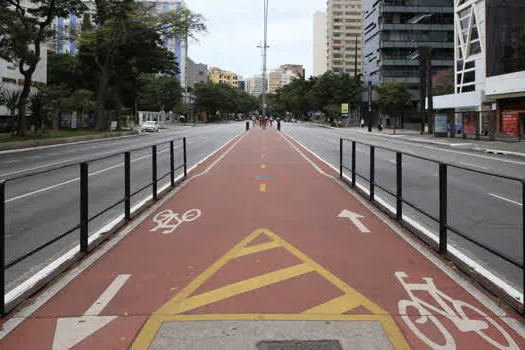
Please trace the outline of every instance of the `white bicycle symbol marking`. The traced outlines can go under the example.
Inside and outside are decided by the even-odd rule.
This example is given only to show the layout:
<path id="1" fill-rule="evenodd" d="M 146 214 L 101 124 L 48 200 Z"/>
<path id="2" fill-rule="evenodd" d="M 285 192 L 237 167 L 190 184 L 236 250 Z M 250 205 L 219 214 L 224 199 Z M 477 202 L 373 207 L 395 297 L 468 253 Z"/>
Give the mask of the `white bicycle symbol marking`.
<path id="1" fill-rule="evenodd" d="M 411 300 L 400 300 L 398 304 L 399 312 L 402 318 L 410 329 L 424 342 L 433 349 L 456 349 L 456 345 L 453 337 L 450 333 L 433 313 L 448 318 L 462 332 L 475 332 L 482 338 L 498 349 L 514 349 L 519 350 L 519 348 L 513 339 L 494 319 L 475 307 L 463 301 L 454 299 L 437 289 L 432 278 L 422 278 L 427 283 L 417 284 L 406 283 L 403 279 L 408 277 L 406 273 L 402 272 L 396 272 L 395 275 L 410 296 Z M 429 320 L 442 333 L 446 343 L 443 345 L 438 344 L 424 334 L 418 327 L 418 325 L 423 325 Z M 508 345 L 504 345 L 493 339 L 483 331 L 492 326 L 504 337 Z M 441 308 L 436 307 L 422 300 L 414 295 L 413 291 L 423 291 L 428 292 L 433 299 L 438 303 Z M 413 323 L 407 312 L 408 307 L 415 308 L 421 316 Z M 470 319 L 464 311 L 465 308 L 470 310 L 480 315 L 479 319 Z M 453 309 L 448 305 L 452 303 Z"/>
<path id="2" fill-rule="evenodd" d="M 198 209 L 190 209 L 183 214 L 180 219 L 178 213 L 174 213 L 170 210 L 165 210 L 157 213 L 152 221 L 158 225 L 149 231 L 152 232 L 164 229 L 163 234 L 168 234 L 173 232 L 178 226 L 184 222 L 190 222 L 195 220 L 201 216 L 201 211 Z"/>

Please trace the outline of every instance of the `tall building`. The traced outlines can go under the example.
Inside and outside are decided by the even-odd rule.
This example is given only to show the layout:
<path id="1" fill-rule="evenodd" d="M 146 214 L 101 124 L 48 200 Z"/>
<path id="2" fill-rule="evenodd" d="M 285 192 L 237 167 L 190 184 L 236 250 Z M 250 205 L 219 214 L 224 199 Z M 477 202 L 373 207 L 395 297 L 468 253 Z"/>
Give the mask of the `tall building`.
<path id="1" fill-rule="evenodd" d="M 73 14 L 66 18 L 59 17 L 55 19 L 54 27 L 56 34 L 56 39 L 50 43 L 50 48 L 60 54 L 67 53 L 74 56 L 77 52 L 77 39 L 78 35 L 82 30 L 83 24 L 87 17 L 94 27 L 93 17 L 96 12 L 95 3 L 91 0 L 84 0 L 88 10 L 81 15 L 77 15 Z M 168 38 L 165 34 L 162 38 L 163 42 L 163 46 L 174 54 L 180 72 L 175 75 L 181 82 L 182 87 L 186 87 L 185 74 L 186 67 L 187 47 L 187 42 L 186 38 Z M 152 14 L 160 14 L 172 11 L 176 11 L 187 7 L 183 0 L 137 0 L 135 1 L 145 3 L 150 6 Z"/>
<path id="2" fill-rule="evenodd" d="M 196 63 L 188 57 L 186 60 L 187 72 L 187 79 L 189 87 L 193 87 L 197 84 L 206 84 L 208 81 L 207 73 L 208 71 L 208 66 L 205 64 Z"/>
<path id="3" fill-rule="evenodd" d="M 456 123 L 464 135 L 481 135 L 489 133 L 493 136 L 514 137 L 525 134 L 525 21 L 525 2 L 521 0 L 454 0 L 454 19 L 455 29 L 454 44 L 456 49 L 454 56 L 454 94 L 434 97 L 434 106 L 437 115 L 444 113 L 454 113 Z"/>
<path id="4" fill-rule="evenodd" d="M 342 73 L 347 73 L 353 76 L 357 64 L 357 74 L 361 74 L 362 68 L 362 5 L 363 0 L 327 0 L 327 6 L 327 70 Z M 371 0 L 379 3 L 377 0 Z"/>
<path id="5" fill-rule="evenodd" d="M 374 86 L 387 82 L 406 82 L 413 99 L 413 114 L 417 116 L 417 110 L 420 97 L 419 88 L 420 76 L 418 48 L 422 46 L 429 46 L 432 50 L 432 73 L 453 67 L 454 49 L 453 0 L 384 0 L 379 2 L 375 0 L 364 0 L 364 80 L 366 84 L 370 80 Z"/>
<path id="6" fill-rule="evenodd" d="M 238 83 L 239 79 L 237 74 L 233 72 L 223 70 L 217 67 L 210 67 L 208 70 L 208 80 L 215 84 L 219 84 L 219 83 L 228 85 L 234 88 L 238 88 Z"/>
<path id="7" fill-rule="evenodd" d="M 317 76 L 321 75 L 325 73 L 327 69 L 327 18 L 325 12 L 318 11 L 314 14 L 313 31 L 313 75 Z"/>
<path id="8" fill-rule="evenodd" d="M 279 89 L 289 84 L 293 80 L 304 76 L 304 70 L 302 65 L 298 65 L 286 64 L 274 69 L 269 72 L 268 77 L 268 93 L 275 93 Z"/>
<path id="9" fill-rule="evenodd" d="M 269 84 L 268 85 L 268 80 L 266 84 L 263 84 L 263 79 L 262 75 L 256 75 L 256 76 L 248 78 L 245 79 L 245 83 L 246 91 L 250 94 L 256 96 L 260 96 L 263 92 L 264 87 L 268 88 Z"/>

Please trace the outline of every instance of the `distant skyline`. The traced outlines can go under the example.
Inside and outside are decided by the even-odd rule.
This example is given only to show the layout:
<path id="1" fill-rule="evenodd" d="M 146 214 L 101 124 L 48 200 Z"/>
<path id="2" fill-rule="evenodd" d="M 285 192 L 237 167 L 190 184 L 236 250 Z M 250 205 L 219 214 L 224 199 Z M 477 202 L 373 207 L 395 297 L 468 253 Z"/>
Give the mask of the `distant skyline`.
<path id="1" fill-rule="evenodd" d="M 232 71 L 245 77 L 261 74 L 262 64 L 261 50 L 256 47 L 263 41 L 263 0 L 186 0 L 185 2 L 189 9 L 202 15 L 206 18 L 208 33 L 198 36 L 198 42 L 190 41 L 188 56 L 194 61 Z M 290 0 L 269 0 L 268 33 L 268 55 L 267 64 L 269 70 L 284 64 L 301 64 L 305 67 L 307 77 L 313 74 L 313 15 L 317 10 L 326 11 L 326 0 L 308 0 L 304 1 Z"/>

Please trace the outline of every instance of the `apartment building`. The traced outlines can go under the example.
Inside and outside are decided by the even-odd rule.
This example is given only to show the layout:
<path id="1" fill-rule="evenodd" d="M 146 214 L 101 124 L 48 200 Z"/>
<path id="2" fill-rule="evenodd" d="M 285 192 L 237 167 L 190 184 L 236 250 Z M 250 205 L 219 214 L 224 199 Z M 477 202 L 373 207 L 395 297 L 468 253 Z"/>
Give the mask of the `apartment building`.
<path id="1" fill-rule="evenodd" d="M 246 91 L 250 94 L 255 96 L 259 96 L 263 94 L 263 90 L 266 86 L 267 91 L 269 86 L 268 82 L 268 78 L 266 78 L 266 84 L 263 84 L 263 79 L 262 75 L 255 75 L 257 76 L 250 77 L 245 79 L 245 85 Z"/>
<path id="2" fill-rule="evenodd" d="M 187 79 L 189 87 L 193 87 L 197 84 L 205 84 L 208 82 L 208 78 L 207 74 L 208 70 L 208 66 L 206 64 L 196 63 L 188 57 L 186 60 L 187 72 Z"/>
<path id="3" fill-rule="evenodd" d="M 317 11 L 314 15 L 313 20 L 313 76 L 319 76 L 325 73 L 327 69 L 327 18 L 326 13 L 321 11 Z"/>
<path id="4" fill-rule="evenodd" d="M 356 70 L 358 75 L 362 73 L 362 20 L 363 16 L 362 11 L 362 0 L 327 0 L 327 70 L 342 73 L 347 73 L 353 76 Z"/>
<path id="5" fill-rule="evenodd" d="M 219 83 L 228 85 L 234 88 L 238 88 L 239 77 L 236 73 L 224 70 L 218 67 L 210 67 L 208 70 L 208 80 L 216 84 L 220 84 Z"/>
<path id="6" fill-rule="evenodd" d="M 293 80 L 304 76 L 305 73 L 302 65 L 286 64 L 274 69 L 269 72 L 268 77 L 268 93 L 275 93 L 279 89 L 289 84 Z"/>

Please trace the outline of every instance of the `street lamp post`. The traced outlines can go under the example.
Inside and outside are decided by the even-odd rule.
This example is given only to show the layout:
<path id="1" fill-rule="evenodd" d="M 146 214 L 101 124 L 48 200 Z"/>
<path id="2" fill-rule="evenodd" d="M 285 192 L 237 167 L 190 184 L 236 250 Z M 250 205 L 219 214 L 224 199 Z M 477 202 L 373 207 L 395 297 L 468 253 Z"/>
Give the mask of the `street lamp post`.
<path id="1" fill-rule="evenodd" d="M 262 98 L 262 108 L 263 116 L 266 116 L 266 93 L 267 85 L 266 81 L 267 69 L 267 47 L 268 49 L 267 40 L 267 31 L 268 9 L 268 0 L 264 0 L 264 40 L 262 46 L 262 50 L 263 52 L 262 57 L 263 61 L 262 74 L 263 85 Z"/>

